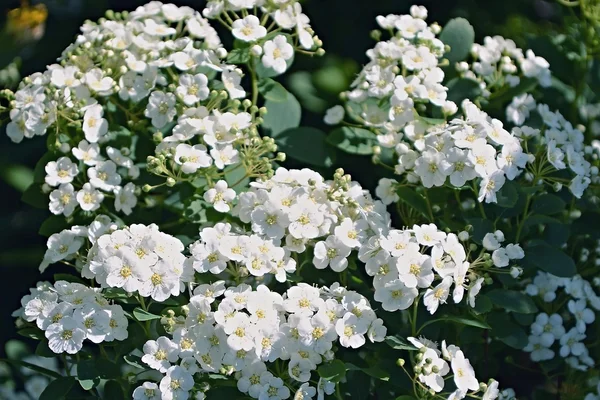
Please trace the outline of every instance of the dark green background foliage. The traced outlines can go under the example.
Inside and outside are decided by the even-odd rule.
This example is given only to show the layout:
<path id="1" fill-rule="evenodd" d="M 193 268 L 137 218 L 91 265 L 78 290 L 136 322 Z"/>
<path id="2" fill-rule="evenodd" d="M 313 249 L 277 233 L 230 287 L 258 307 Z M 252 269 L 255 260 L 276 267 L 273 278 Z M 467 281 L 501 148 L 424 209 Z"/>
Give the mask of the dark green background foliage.
<path id="1" fill-rule="evenodd" d="M 321 122 L 325 109 L 337 103 L 337 94 L 346 89 L 366 58 L 365 51 L 374 45 L 368 33 L 376 28 L 375 17 L 382 14 L 407 12 L 413 2 L 404 0 L 305 0 L 304 7 L 314 29 L 322 40 L 327 54 L 322 58 L 297 57 L 292 68 L 279 81 L 297 97 L 302 107 L 301 126 L 318 128 L 328 133 L 330 129 Z M 19 307 L 19 299 L 39 280 L 52 278 L 53 274 L 61 272 L 57 266 L 40 278 L 37 268 L 45 248 L 45 238 L 36 232 L 50 212 L 34 208 L 20 201 L 22 193 L 33 178 L 33 168 L 45 150 L 45 139 L 26 140 L 19 145 L 12 144 L 1 127 L 0 132 L 0 189 L 2 205 L 0 212 L 0 267 L 2 271 L 2 301 L 0 307 L 0 344 L 16 336 L 11 312 Z M 429 7 L 429 21 L 437 21 L 443 25 L 453 17 L 464 17 L 474 26 L 477 43 L 486 35 L 502 35 L 516 41 L 519 46 L 533 49 L 538 54 L 547 58 L 556 77 L 573 88 L 560 96 L 544 95 L 544 101 L 577 122 L 574 106 L 552 102 L 568 94 L 570 90 L 579 90 L 577 72 L 569 63 L 544 34 L 551 32 L 565 33 L 571 37 L 560 45 L 577 53 L 577 36 L 565 29 L 566 10 L 554 2 L 538 0 L 425 0 L 417 3 Z M 72 40 L 84 19 L 98 19 L 107 9 L 130 10 L 146 2 L 141 0 L 54 0 L 47 3 L 49 12 L 45 34 L 38 42 L 25 45 L 16 42 L 6 34 L 0 35 L 0 69 L 4 68 L 17 57 L 21 58 L 20 73 L 24 76 L 43 69 L 54 61 Z M 286 166 L 293 167 L 316 163 L 313 167 L 329 176 L 335 167 L 342 167 L 365 187 L 372 190 L 379 178 L 368 156 L 350 154 L 336 149 L 349 135 L 335 132 L 326 138 L 331 147 L 318 154 L 306 152 L 307 159 L 287 161 Z M 457 337 L 446 337 L 448 341 L 480 347 L 480 359 L 472 359 L 475 365 L 482 365 L 485 378 L 493 376 L 501 382 L 504 375 L 512 376 L 507 380 L 517 386 L 527 383 L 522 372 L 498 371 L 500 360 L 487 356 L 498 352 L 493 348 L 505 345 L 498 342 L 487 344 L 481 327 L 465 326 Z M 494 330 L 503 328 L 509 338 L 512 332 L 505 314 L 499 313 L 488 319 Z M 288 141 L 280 137 L 281 151 L 286 145 L 310 148 L 310 142 L 296 143 L 297 137 Z M 405 378 L 398 367 L 381 365 L 392 374 L 391 380 Z M 186 0 L 173 3 L 202 9 L 203 1 Z M 1 0 L 1 8 L 8 9 L 20 6 L 18 1 Z M 322 135 L 321 131 L 309 128 L 303 136 Z M 525 337 L 511 337 L 517 348 Z M 356 384 L 358 388 L 364 375 L 357 376 Z M 429 329 L 440 329 L 440 324 L 432 324 Z M 4 346 L 0 346 L 0 357 L 4 357 Z M 521 321 L 525 327 L 532 321 Z M 484 300 L 478 306 L 487 307 Z"/>

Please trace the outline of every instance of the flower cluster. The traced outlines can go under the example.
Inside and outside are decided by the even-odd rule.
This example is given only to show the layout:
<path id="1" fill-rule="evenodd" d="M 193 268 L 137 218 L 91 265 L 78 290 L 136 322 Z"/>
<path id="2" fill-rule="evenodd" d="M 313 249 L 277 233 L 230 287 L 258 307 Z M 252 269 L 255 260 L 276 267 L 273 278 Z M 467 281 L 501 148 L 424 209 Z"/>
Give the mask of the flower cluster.
<path id="1" fill-rule="evenodd" d="M 523 50 L 517 47 L 514 41 L 498 36 L 486 36 L 482 44 L 474 44 L 471 50 L 472 62 L 460 62 L 456 64 L 456 69 L 460 76 L 478 82 L 481 89 L 483 97 L 488 98 L 495 92 L 507 85 L 511 87 L 517 86 L 523 78 L 536 79 L 542 87 L 547 87 L 551 85 L 551 74 L 548 62 L 543 58 L 538 56 L 531 50 L 527 50 L 524 55 Z"/>
<path id="2" fill-rule="evenodd" d="M 462 302 L 466 288 L 468 292 L 467 301 L 470 307 L 474 307 L 476 298 L 485 280 L 476 273 L 476 268 L 485 268 L 490 255 L 483 250 L 480 256 L 472 262 L 468 261 L 469 256 L 462 242 L 468 240 L 469 236 L 467 232 L 462 232 L 458 235 L 440 231 L 434 223 L 426 225 L 415 225 L 410 229 L 399 230 L 393 229 L 386 234 L 374 236 L 359 249 L 359 259 L 366 263 L 366 273 L 374 277 L 375 300 L 381 302 L 384 310 L 389 311 L 405 310 L 410 307 L 419 296 L 423 295 L 423 302 L 431 314 L 435 313 L 440 305 L 446 303 L 453 284 L 452 298 L 455 303 Z M 418 289 L 425 289 L 423 294 Z"/>
<path id="3" fill-rule="evenodd" d="M 143 297 L 150 297 L 156 301 L 163 301 L 170 297 L 179 295 L 185 288 L 184 282 L 191 282 L 194 272 L 184 266 L 185 257 L 182 253 L 184 246 L 179 239 L 159 231 L 157 226 L 153 224 L 148 226 L 138 224 L 134 224 L 128 227 L 99 236 L 87 255 L 87 261 L 82 270 L 82 277 L 94 279 L 103 287 L 121 288 L 129 293 L 138 293 Z"/>
<path id="4" fill-rule="evenodd" d="M 556 300 L 565 305 L 564 309 L 554 309 L 554 313 L 544 312 L 537 315 L 530 328 L 531 332 L 528 345 L 524 350 L 530 353 L 531 359 L 536 362 L 554 359 L 555 355 L 553 348 L 558 348 L 558 354 L 573 368 L 585 371 L 596 363 L 590 356 L 588 349 L 585 344 L 587 326 L 595 322 L 595 310 L 600 312 L 600 297 L 595 292 L 590 282 L 577 275 L 572 278 L 560 278 L 546 272 L 538 272 L 531 283 L 525 289 L 526 293 L 533 297 L 541 299 L 542 304 L 548 305 Z"/>
<path id="5" fill-rule="evenodd" d="M 375 47 L 367 51 L 370 62 L 364 66 L 352 85 L 352 90 L 342 95 L 349 101 L 345 109 L 352 118 L 369 127 L 379 128 L 383 131 L 380 141 L 392 144 L 400 134 L 401 130 L 415 134 L 421 129 L 421 125 L 417 108 L 423 108 L 429 104 L 441 107 L 451 115 L 456 111 L 456 104 L 446 100 L 448 89 L 441 84 L 445 73 L 438 67 L 439 59 L 444 55 L 444 45 L 436 36 L 442 29 L 436 24 L 428 25 L 424 19 L 428 16 L 425 7 L 411 6 L 411 15 L 396 15 L 380 16 L 376 19 L 380 27 L 394 33 L 392 38 L 386 41 L 379 41 Z M 337 106 L 328 112 L 325 121 L 330 124 L 338 124 L 344 118 L 344 107 Z"/>
<path id="6" fill-rule="evenodd" d="M 382 320 L 378 318 L 365 297 L 336 284 L 321 289 L 302 283 L 290 287 L 283 296 L 261 284 L 255 289 L 245 284 L 227 287 L 222 280 L 209 284 L 203 284 L 195 288 L 194 293 L 182 316 L 173 316 L 166 321 L 173 338 L 163 337 L 146 342 L 142 362 L 166 375 L 159 383 L 146 382 L 133 393 L 136 400 L 150 389 L 160 393 L 163 399 L 186 399 L 193 386 L 193 376 L 200 372 L 220 372 L 235 376 L 240 391 L 260 400 L 286 399 L 291 395 L 288 386 L 304 384 L 300 390 L 312 393 L 332 392 L 327 382 L 321 382 L 317 388 L 308 388 L 312 373 L 323 360 L 333 360 L 333 345 L 337 340 L 342 347 L 358 348 L 364 345 L 367 337 L 373 342 L 382 341 L 386 333 Z M 286 360 L 290 382 L 285 382 L 268 369 L 276 360 Z M 178 385 L 170 384 L 177 379 Z"/>
<path id="7" fill-rule="evenodd" d="M 88 287 L 82 284 L 63 281 L 57 281 L 54 285 L 44 282 L 38 284 L 36 288 L 30 289 L 31 294 L 26 296 L 21 301 L 23 307 L 14 314 L 29 322 L 35 322 L 38 328 L 45 332 L 49 347 L 53 352 L 74 354 L 81 350 L 85 339 L 95 343 L 110 342 L 114 340 L 122 341 L 128 337 L 127 327 L 128 321 L 121 306 L 110 304 L 102 294 L 100 289 Z"/>
<path id="8" fill-rule="evenodd" d="M 40 267 L 40 272 L 44 272 L 49 265 L 59 262 L 67 263 L 74 260 L 78 264 L 84 260 L 85 254 L 82 254 L 78 251 L 87 243 L 95 243 L 98 237 L 108 232 L 111 232 L 117 229 L 117 225 L 106 215 L 99 215 L 87 226 L 75 225 L 58 233 L 52 234 L 47 241 L 47 249 Z"/>
<path id="9" fill-rule="evenodd" d="M 256 0 L 232 1 L 209 0 L 203 12 L 204 16 L 210 19 L 216 19 L 229 28 L 236 39 L 248 45 L 240 52 L 245 57 L 254 57 L 253 62 L 256 68 L 261 67 L 266 70 L 269 75 L 277 75 L 285 72 L 293 60 L 295 47 L 305 52 L 313 52 L 317 54 L 324 54 L 321 48 L 322 44 L 311 28 L 308 16 L 303 13 L 299 1 L 295 0 L 272 1 Z M 242 13 L 243 19 L 238 16 L 238 12 Z"/>
<path id="10" fill-rule="evenodd" d="M 593 158 L 597 159 L 599 150 L 593 146 L 585 145 L 583 132 L 574 126 L 557 111 L 551 111 L 546 104 L 536 104 L 532 98 L 524 104 L 517 96 L 507 108 L 507 116 L 516 124 L 529 117 L 529 109 L 535 109 L 542 119 L 543 125 L 539 131 L 523 125 L 517 130 L 526 141 L 533 136 L 537 139 L 537 143 L 546 153 L 541 155 L 539 164 L 540 178 L 555 184 L 555 190 L 559 190 L 565 182 L 569 184 L 569 189 L 575 197 L 581 198 L 584 192 L 592 181 L 598 182 L 598 166 L 592 166 L 588 159 Z M 553 176 L 549 177 L 545 176 L 553 172 L 563 170 L 569 171 L 572 177 L 570 181 Z"/>
<path id="11" fill-rule="evenodd" d="M 454 345 L 447 345 L 443 340 L 440 352 L 436 343 L 424 338 L 409 337 L 408 339 L 419 351 L 416 357 L 418 362 L 413 368 L 421 385 L 438 393 L 444 389 L 446 376 L 452 371 L 454 383 L 456 387 L 455 391 L 449 394 L 448 399 L 457 400 L 480 393 L 483 400 L 493 400 L 499 398 L 500 394 L 498 387 L 498 382 L 492 379 L 487 383 L 479 382 L 475 375 L 473 367 L 460 348 Z"/>

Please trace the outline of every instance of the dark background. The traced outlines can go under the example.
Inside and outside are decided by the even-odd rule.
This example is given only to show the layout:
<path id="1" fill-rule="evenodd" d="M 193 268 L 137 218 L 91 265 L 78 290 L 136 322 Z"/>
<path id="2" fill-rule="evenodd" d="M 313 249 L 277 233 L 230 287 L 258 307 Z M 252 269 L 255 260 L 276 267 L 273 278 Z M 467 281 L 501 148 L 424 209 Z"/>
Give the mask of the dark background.
<path id="1" fill-rule="evenodd" d="M 459 16 L 467 18 L 475 28 L 478 43 L 485 35 L 503 35 L 512 39 L 522 46 L 526 46 L 526 34 L 536 34 L 551 27 L 561 11 L 555 2 L 539 0 L 432 0 L 417 2 L 402 0 L 308 0 L 303 2 L 304 12 L 310 17 L 312 26 L 324 43 L 327 55 L 322 58 L 297 57 L 294 66 L 280 81 L 293 92 L 298 85 L 311 85 L 314 89 L 314 96 L 300 98 L 304 111 L 302 124 L 308 126 L 322 126 L 321 118 L 326 107 L 336 104 L 336 95 L 347 87 L 362 63 L 366 61 L 365 51 L 374 45 L 368 33 L 376 27 L 375 19 L 377 15 L 392 13 L 399 14 L 406 13 L 412 4 L 426 5 L 429 10 L 429 21 L 437 21 L 442 25 L 451 18 Z M 20 201 L 21 194 L 32 177 L 32 171 L 37 161 L 45 151 L 45 139 L 24 140 L 20 145 L 13 144 L 5 134 L 4 127 L 0 128 L 0 357 L 4 357 L 4 342 L 16 336 L 13 318 L 9 315 L 20 306 L 20 299 L 39 279 L 50 279 L 57 270 L 55 266 L 41 278 L 37 268 L 45 250 L 45 239 L 36 232 L 50 212 L 33 208 Z M 26 44 L 18 43 L 4 32 L 0 37 L 0 70 L 18 56 L 22 59 L 21 76 L 44 70 L 45 66 L 54 62 L 61 52 L 73 39 L 85 19 L 98 19 L 107 9 L 130 10 L 147 2 L 138 0 L 56 0 L 46 2 L 48 14 L 44 36 L 38 41 Z M 0 0 L 0 29 L 4 29 L 7 11 L 20 6 L 20 1 Z M 369 170 L 349 171 L 368 187 L 372 185 L 369 178 Z M 179 5 L 187 5 L 199 10 L 203 8 L 204 1 L 181 0 L 173 2 Z"/>

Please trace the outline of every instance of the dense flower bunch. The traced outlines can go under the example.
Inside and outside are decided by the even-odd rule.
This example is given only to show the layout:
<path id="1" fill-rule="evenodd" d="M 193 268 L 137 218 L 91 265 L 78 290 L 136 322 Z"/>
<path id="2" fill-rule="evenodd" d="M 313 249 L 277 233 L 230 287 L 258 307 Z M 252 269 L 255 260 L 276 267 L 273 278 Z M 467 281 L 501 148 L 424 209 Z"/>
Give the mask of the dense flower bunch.
<path id="1" fill-rule="evenodd" d="M 553 348 L 557 349 L 560 356 L 573 368 L 585 371 L 595 365 L 584 342 L 586 335 L 587 327 L 595 322 L 596 316 L 594 310 L 600 311 L 600 297 L 595 292 L 590 282 L 578 275 L 571 278 L 560 278 L 548 273 L 539 272 L 525 290 L 527 294 L 538 299 L 543 303 L 549 305 L 559 300 L 563 306 L 558 309 L 552 307 L 552 313 L 543 312 L 537 315 L 531 326 L 531 332 L 528 345 L 524 350 L 530 352 L 531 359 L 536 362 L 554 359 L 556 353 Z"/>
<path id="2" fill-rule="evenodd" d="M 53 285 L 46 282 L 38 284 L 36 288 L 30 289 L 31 294 L 22 299 L 22 308 L 16 314 L 28 322 L 35 322 L 38 328 L 44 331 L 50 348 L 53 352 L 75 354 L 82 349 L 84 340 L 88 339 L 94 343 L 110 342 L 114 340 L 122 341 L 128 338 L 128 322 L 123 309 L 120 305 L 111 304 L 103 297 L 101 289 L 88 287 L 82 284 L 63 281 L 58 281 Z"/>
<path id="3" fill-rule="evenodd" d="M 327 112 L 326 123 L 336 124 L 343 120 L 345 110 L 350 117 L 367 126 L 381 129 L 384 134 L 380 140 L 393 146 L 402 129 L 409 135 L 417 135 L 422 134 L 423 123 L 419 118 L 418 110 L 429 105 L 440 107 L 450 115 L 456 113 L 456 103 L 447 100 L 447 88 L 441 84 L 444 74 L 437 61 L 444 53 L 444 43 L 436 37 L 441 28 L 436 24 L 428 25 L 425 21 L 427 10 L 423 7 L 411 6 L 411 15 L 391 15 L 378 17 L 377 21 L 380 27 L 394 33 L 392 39 L 385 41 L 379 41 L 375 47 L 366 52 L 371 61 L 366 65 L 352 84 L 352 90 L 342 95 L 349 100 L 346 107 L 337 106 Z"/>
<path id="4" fill-rule="evenodd" d="M 419 351 L 416 357 L 417 362 L 414 369 L 420 384 L 436 393 L 442 392 L 444 389 L 446 376 L 451 372 L 456 390 L 448 395 L 447 399 L 462 399 L 468 396 L 486 400 L 499 398 L 500 392 L 498 388 L 498 382 L 492 379 L 487 383 L 479 382 L 475 375 L 475 372 L 469 360 L 458 346 L 452 345 L 447 345 L 445 341 L 442 342 L 441 351 L 436 343 L 424 338 L 409 337 L 408 339 Z"/>
<path id="5" fill-rule="evenodd" d="M 184 247 L 180 240 L 170 235 L 160 232 L 156 225 L 147 226 L 139 224 L 134 224 L 130 226 L 99 237 L 87 255 L 87 262 L 80 273 L 86 278 L 94 279 L 103 287 L 121 288 L 129 293 L 138 293 L 143 297 L 150 297 L 156 301 L 163 301 L 172 296 L 176 296 L 185 289 L 184 283 L 192 280 L 194 274 L 184 268 L 185 257 L 182 253 Z"/>
<path id="6" fill-rule="evenodd" d="M 473 27 L 460 17 L 442 26 L 427 22 L 427 9 L 412 5 L 409 15 L 378 16 L 380 30 L 371 32 L 377 44 L 367 52 L 369 61 L 341 97 L 343 104 L 326 111 L 325 123 L 338 126 L 329 133 L 301 126 L 300 103 L 274 78 L 288 70 L 297 54 L 324 55 L 321 43 L 297 0 L 209 0 L 204 11 L 154 1 L 129 13 L 109 13 L 96 23 L 86 22 L 75 42 L 47 70 L 24 79 L 16 92 L 0 91 L 0 110 L 10 121 L 6 130 L 13 142 L 47 134 L 49 151 L 38 164 L 25 201 L 48 207 L 53 214 L 39 229 L 48 239 L 40 272 L 62 268 L 51 283 L 38 283 L 15 313 L 20 334 L 41 341 L 35 352 L 43 356 L 61 355 L 61 367 L 30 364 L 20 351 L 7 351 L 10 362 L 46 375 L 22 386 L 34 397 L 155 399 L 255 398 L 260 400 L 346 398 L 464 399 L 515 399 L 514 389 L 500 391 L 497 379 L 508 383 L 515 370 L 544 376 L 545 381 L 530 384 L 561 395 L 570 381 L 597 384 L 590 378 L 598 355 L 589 339 L 597 335 L 595 311 L 599 310 L 597 268 L 600 238 L 595 230 L 600 147 L 574 118 L 584 109 L 590 126 L 597 110 L 591 100 L 579 101 L 567 114 L 543 93 L 555 83 L 546 60 L 502 37 L 485 37 L 483 45 L 475 44 Z M 371 156 L 375 166 L 365 176 L 356 165 L 361 184 L 347 175 L 338 152 Z M 212 23 L 233 36 L 233 49 L 226 51 Z M 282 166 L 289 154 L 297 168 Z M 377 184 L 376 200 L 366 188 Z"/>
<path id="7" fill-rule="evenodd" d="M 460 76 L 479 82 L 483 97 L 488 98 L 505 87 L 514 87 L 520 84 L 524 78 L 537 80 L 542 87 L 549 87 L 551 83 L 551 73 L 549 63 L 542 57 L 536 56 L 532 50 L 528 50 L 524 53 L 522 49 L 518 48 L 514 41 L 500 36 L 485 36 L 483 44 L 474 44 L 470 52 L 472 60 L 460 62 L 455 65 L 456 69 Z"/>
<path id="8" fill-rule="evenodd" d="M 147 382 L 134 391 L 134 395 L 151 390 L 160 391 L 163 399 L 186 398 L 193 385 L 193 375 L 202 372 L 206 373 L 224 371 L 226 375 L 235 374 L 238 389 L 253 398 L 263 399 L 287 399 L 291 395 L 288 387 L 297 386 L 310 381 L 312 372 L 325 360 L 331 360 L 334 356 L 333 345 L 337 340 L 342 347 L 358 348 L 365 344 L 365 335 L 372 342 L 382 341 L 386 332 L 382 320 L 378 319 L 364 296 L 335 284 L 330 287 L 318 288 L 301 283 L 288 289 L 283 296 L 261 284 L 255 289 L 246 284 L 226 287 L 222 281 L 196 287 L 188 305 L 183 307 L 184 315 L 171 317 L 169 321 L 172 338 L 162 337 L 146 342 L 142 361 L 152 368 L 166 374 L 158 384 Z M 277 360 L 286 360 L 289 380 L 285 382 L 269 370 Z M 171 385 L 174 379 L 179 380 L 180 386 Z M 319 385 L 321 392 L 326 382 Z"/>

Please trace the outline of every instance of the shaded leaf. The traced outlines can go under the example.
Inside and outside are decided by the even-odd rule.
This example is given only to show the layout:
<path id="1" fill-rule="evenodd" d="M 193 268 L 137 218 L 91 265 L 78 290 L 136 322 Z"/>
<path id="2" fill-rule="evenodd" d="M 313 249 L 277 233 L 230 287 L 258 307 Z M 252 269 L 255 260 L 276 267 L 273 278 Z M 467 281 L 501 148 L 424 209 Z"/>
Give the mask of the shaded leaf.
<path id="1" fill-rule="evenodd" d="M 571 257 L 558 248 L 544 244 L 540 244 L 525 248 L 525 253 L 527 262 L 547 272 L 559 277 L 572 277 L 577 273 L 577 269 L 575 263 Z"/>
<path id="2" fill-rule="evenodd" d="M 324 132 L 316 128 L 304 127 L 290 129 L 283 132 L 276 136 L 276 142 L 280 150 L 286 153 L 290 158 L 307 163 L 314 166 L 325 167 L 332 165 L 332 159 L 325 142 L 326 136 Z"/>
<path id="3" fill-rule="evenodd" d="M 345 152 L 352 154 L 369 155 L 373 153 L 373 146 L 377 145 L 377 141 L 376 134 L 368 130 L 354 127 L 341 127 L 334 130 L 327 135 L 326 140 L 327 142 Z"/>
<path id="4" fill-rule="evenodd" d="M 486 293 L 487 297 L 497 306 L 506 310 L 525 314 L 536 313 L 538 309 L 531 297 L 523 293 L 511 290 L 501 289 L 495 289 Z"/>
<path id="5" fill-rule="evenodd" d="M 450 47 L 450 51 L 443 56 L 448 59 L 451 64 L 465 60 L 470 53 L 475 37 L 474 30 L 470 23 L 465 18 L 454 18 L 447 23 L 440 34 L 439 38 L 442 42 Z"/>
<path id="6" fill-rule="evenodd" d="M 336 383 L 341 381 L 345 377 L 346 371 L 346 367 L 344 363 L 337 359 L 327 363 L 322 364 L 318 367 L 317 371 L 320 377 L 326 380 Z"/>

